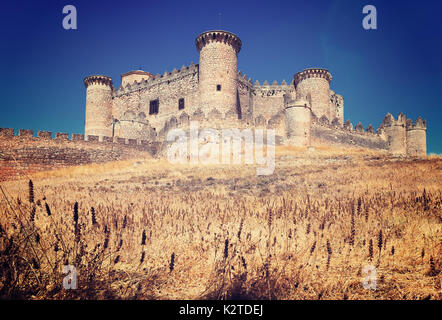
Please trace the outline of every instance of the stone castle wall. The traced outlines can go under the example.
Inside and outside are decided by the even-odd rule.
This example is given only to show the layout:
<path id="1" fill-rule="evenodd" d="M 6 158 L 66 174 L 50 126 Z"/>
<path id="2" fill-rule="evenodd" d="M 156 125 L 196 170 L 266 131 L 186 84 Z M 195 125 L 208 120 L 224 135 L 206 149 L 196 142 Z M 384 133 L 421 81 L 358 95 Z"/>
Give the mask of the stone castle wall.
<path id="1" fill-rule="evenodd" d="M 43 171 L 70 166 L 121 160 L 140 157 L 139 158 L 150 157 L 158 152 L 159 148 L 158 144 L 145 141 L 118 139 L 113 142 L 112 138 L 106 137 L 101 143 L 97 136 L 90 135 L 87 142 L 82 134 L 73 134 L 70 140 L 67 133 L 56 133 L 53 140 L 52 133 L 47 131 L 39 131 L 37 137 L 34 137 L 32 130 L 19 129 L 19 135 L 14 135 L 14 130 L 9 128 L 0 128 L 0 181 L 13 179 L 28 174 L 39 171 Z"/>
<path id="2" fill-rule="evenodd" d="M 253 123 L 253 85 L 251 79 L 244 75 L 239 71 L 237 75 L 237 103 L 236 110 L 232 110 L 228 113 L 232 116 L 236 115 L 236 119 L 243 119 L 250 123 Z"/>
<path id="3" fill-rule="evenodd" d="M 288 85 L 284 82 L 280 85 L 275 81 L 270 85 L 266 80 L 262 85 L 258 82 L 256 82 L 253 88 L 252 100 L 253 110 L 253 116 L 259 124 L 262 121 L 269 121 L 273 117 L 278 114 L 284 111 L 284 95 L 286 94 L 295 95 L 295 89 L 293 85 Z"/>
<path id="4" fill-rule="evenodd" d="M 184 66 L 179 70 L 174 69 L 171 73 L 167 72 L 162 75 L 157 74 L 154 78 L 122 86 L 118 90 L 114 91 L 113 98 L 113 118 L 120 120 L 115 126 L 115 136 L 137 139 L 154 139 L 155 134 L 154 129 L 158 133 L 172 117 L 179 118 L 182 113 L 192 114 L 197 111 L 199 104 L 198 77 L 198 65 L 191 64 L 188 68 Z M 158 114 L 149 114 L 150 108 L 150 102 L 157 99 L 159 103 Z M 179 111 L 179 99 L 184 99 L 184 109 Z"/>
<path id="5" fill-rule="evenodd" d="M 387 140 L 383 135 L 370 132 L 370 129 L 365 131 L 359 127 L 355 130 L 351 124 L 344 127 L 338 127 L 325 123 L 316 121 L 312 123 L 311 132 L 311 144 L 314 145 L 341 146 L 347 146 L 367 148 L 367 149 L 382 150 L 388 151 L 388 144 Z"/>

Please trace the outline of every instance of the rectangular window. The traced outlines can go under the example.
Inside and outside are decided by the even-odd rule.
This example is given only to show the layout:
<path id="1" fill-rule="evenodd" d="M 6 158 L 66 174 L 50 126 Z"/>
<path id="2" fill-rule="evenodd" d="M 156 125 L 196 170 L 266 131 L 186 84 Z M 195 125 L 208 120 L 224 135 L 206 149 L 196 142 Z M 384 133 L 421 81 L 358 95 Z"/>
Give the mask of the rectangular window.
<path id="1" fill-rule="evenodd" d="M 217 86 L 217 91 L 221 91 L 221 86 L 219 83 Z"/>
<path id="2" fill-rule="evenodd" d="M 184 109 L 185 104 L 184 103 L 184 98 L 180 98 L 178 102 L 178 109 L 180 110 Z"/>
<path id="3" fill-rule="evenodd" d="M 159 110 L 159 100 L 157 99 L 155 100 L 151 100 L 150 103 L 149 110 L 149 114 L 158 114 Z"/>

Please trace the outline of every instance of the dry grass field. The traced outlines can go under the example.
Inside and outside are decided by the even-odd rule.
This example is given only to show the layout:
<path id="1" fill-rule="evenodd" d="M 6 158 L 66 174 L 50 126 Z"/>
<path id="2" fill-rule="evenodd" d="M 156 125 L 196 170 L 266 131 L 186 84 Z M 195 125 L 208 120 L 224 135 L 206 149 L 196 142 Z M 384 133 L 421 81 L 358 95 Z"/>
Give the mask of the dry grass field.
<path id="1" fill-rule="evenodd" d="M 151 159 L 75 167 L 36 174 L 21 180 L 1 183 L 0 206 L 0 296 L 4 298 L 41 299 L 441 299 L 442 239 L 442 158 L 435 156 L 417 159 L 393 158 L 384 154 L 353 149 L 316 148 L 313 152 L 298 148 L 278 147 L 275 174 L 268 176 L 256 176 L 255 166 L 210 165 L 206 166 L 172 165 L 163 160 Z M 63 290 L 63 266 L 67 264 L 76 266 L 78 274 L 77 290 Z M 364 288 L 365 267 L 370 265 L 376 267 L 376 290 Z"/>

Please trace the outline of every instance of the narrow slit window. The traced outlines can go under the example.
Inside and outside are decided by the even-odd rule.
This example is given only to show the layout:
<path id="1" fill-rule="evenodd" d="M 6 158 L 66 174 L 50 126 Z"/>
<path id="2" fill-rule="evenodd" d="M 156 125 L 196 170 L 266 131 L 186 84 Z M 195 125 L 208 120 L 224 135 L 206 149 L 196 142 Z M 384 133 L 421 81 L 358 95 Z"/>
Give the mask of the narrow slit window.
<path id="1" fill-rule="evenodd" d="M 185 105 L 184 98 L 180 98 L 178 101 L 178 109 L 180 110 L 184 109 Z"/>

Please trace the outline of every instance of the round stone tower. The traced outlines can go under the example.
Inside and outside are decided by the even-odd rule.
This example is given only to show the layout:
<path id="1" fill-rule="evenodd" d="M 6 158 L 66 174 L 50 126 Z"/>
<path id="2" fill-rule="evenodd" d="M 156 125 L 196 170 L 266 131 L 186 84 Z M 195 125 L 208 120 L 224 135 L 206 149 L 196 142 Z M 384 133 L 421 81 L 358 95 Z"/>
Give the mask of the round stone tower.
<path id="1" fill-rule="evenodd" d="M 383 122 L 381 126 L 386 135 L 388 144 L 388 148 L 391 154 L 396 155 L 406 155 L 407 150 L 406 143 L 406 118 L 404 114 L 400 113 L 397 120 L 389 113 L 385 117 Z"/>
<path id="2" fill-rule="evenodd" d="M 330 102 L 330 84 L 332 77 L 328 70 L 319 68 L 309 68 L 295 74 L 294 81 L 296 91 L 298 95 L 310 103 L 311 109 L 318 119 L 325 115 L 330 122 L 333 120 L 332 117 Z"/>
<path id="3" fill-rule="evenodd" d="M 406 137 L 407 151 L 407 155 L 412 156 L 426 156 L 426 121 L 419 117 L 414 125 L 412 120 L 408 118 L 406 125 Z"/>
<path id="4" fill-rule="evenodd" d="M 287 139 L 289 145 L 298 146 L 309 146 L 311 137 L 311 109 L 308 102 L 301 97 L 296 98 L 296 100 L 292 100 L 286 94 L 284 97 L 285 111 L 286 115 Z"/>
<path id="5" fill-rule="evenodd" d="M 86 87 L 86 106 L 85 129 L 85 135 L 112 136 L 112 93 L 113 87 L 112 80 L 110 77 L 99 75 L 93 75 L 85 78 L 84 83 Z"/>
<path id="6" fill-rule="evenodd" d="M 127 84 L 132 85 L 135 81 L 140 82 L 143 80 L 146 80 L 150 78 L 154 78 L 154 77 L 151 73 L 141 70 L 133 70 L 128 72 L 121 75 L 121 86 L 126 87 Z"/>
<path id="7" fill-rule="evenodd" d="M 228 111 L 233 110 L 237 113 L 237 56 L 241 48 L 242 43 L 238 36 L 230 32 L 219 30 L 207 31 L 199 35 L 196 39 L 196 46 L 200 54 L 199 63 L 199 85 L 201 109 L 206 115 L 215 108 L 224 116 Z"/>

